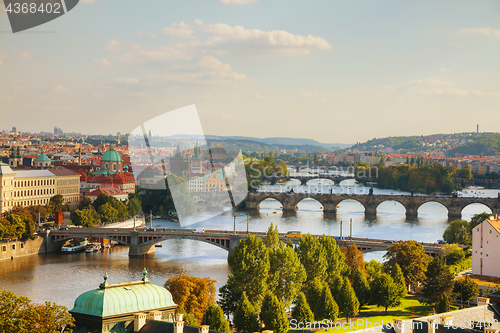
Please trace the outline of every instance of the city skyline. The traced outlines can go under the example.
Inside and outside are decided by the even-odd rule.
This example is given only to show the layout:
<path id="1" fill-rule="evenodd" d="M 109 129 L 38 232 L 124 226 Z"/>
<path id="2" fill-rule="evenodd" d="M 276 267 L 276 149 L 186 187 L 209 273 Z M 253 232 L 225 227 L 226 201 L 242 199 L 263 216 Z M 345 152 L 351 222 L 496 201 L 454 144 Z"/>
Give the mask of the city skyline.
<path id="1" fill-rule="evenodd" d="M 325 143 L 335 142 L 350 143 L 378 137 L 443 133 L 473 132 L 478 122 L 483 132 L 495 132 L 495 121 L 500 120 L 497 106 L 500 95 L 500 66 L 494 57 L 500 50 L 500 31 L 497 21 L 499 5 L 492 1 L 477 4 L 447 1 L 437 4 L 429 1 L 414 3 L 356 1 L 352 2 L 246 1 L 198 1 L 150 4 L 146 7 L 138 7 L 131 2 L 87 0 L 62 18 L 19 34 L 1 33 L 0 70 L 0 111 L 5 129 L 16 126 L 26 132 L 51 131 L 55 125 L 65 131 L 91 134 L 129 132 L 140 124 L 166 112 L 196 103 L 204 131 L 207 135 L 310 138 Z M 8 31 L 8 20 L 2 3 L 0 8 L 0 31 Z"/>

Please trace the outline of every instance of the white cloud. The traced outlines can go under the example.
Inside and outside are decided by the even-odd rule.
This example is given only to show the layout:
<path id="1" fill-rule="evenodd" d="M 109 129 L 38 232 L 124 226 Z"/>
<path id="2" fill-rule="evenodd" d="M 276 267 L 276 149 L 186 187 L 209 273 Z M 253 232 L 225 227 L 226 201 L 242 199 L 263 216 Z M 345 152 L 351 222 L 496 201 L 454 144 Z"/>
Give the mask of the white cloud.
<path id="1" fill-rule="evenodd" d="M 53 91 L 57 93 L 64 93 L 69 91 L 69 89 L 64 87 L 60 85 L 57 85 L 52 88 Z"/>
<path id="2" fill-rule="evenodd" d="M 241 5 L 257 3 L 257 0 L 219 0 L 221 3 L 226 4 L 230 4 Z"/>
<path id="3" fill-rule="evenodd" d="M 191 25 L 183 22 L 173 22 L 170 27 L 166 27 L 162 29 L 162 31 L 165 35 L 172 36 L 189 39 L 194 39 L 198 38 L 194 35 L 194 31 L 191 29 Z"/>
<path id="4" fill-rule="evenodd" d="M 491 93 L 478 91 L 476 90 L 472 90 L 472 95 L 479 97 L 488 96 L 495 96 L 495 94 Z"/>
<path id="5" fill-rule="evenodd" d="M 195 19 L 194 22 L 195 24 L 199 26 L 203 25 L 203 21 L 199 19 Z"/>
<path id="6" fill-rule="evenodd" d="M 481 35 L 491 37 L 500 37 L 500 29 L 486 28 L 466 28 L 458 30 L 458 33 L 462 34 L 473 35 Z"/>
<path id="7" fill-rule="evenodd" d="M 308 50 L 313 49 L 331 49 L 332 47 L 328 42 L 321 38 L 316 36 L 316 37 L 310 35 L 306 36 L 294 35 L 285 31 L 279 31 L 275 30 L 271 31 L 263 31 L 256 29 L 246 29 L 240 26 L 231 26 L 220 23 L 216 23 L 202 27 L 202 31 L 210 35 L 214 36 L 212 41 L 220 43 L 221 42 L 233 40 L 246 41 L 251 43 L 254 45 L 263 45 L 271 47 L 294 48 L 300 48 Z"/>
<path id="8" fill-rule="evenodd" d="M 131 84 L 135 84 L 139 82 L 139 80 L 135 78 L 117 78 L 116 77 L 115 82 L 120 83 Z"/>
<path id="9" fill-rule="evenodd" d="M 117 40 L 109 40 L 104 47 L 105 50 L 111 52 L 117 52 L 123 49 L 123 47 L 124 43 Z"/>
<path id="10" fill-rule="evenodd" d="M 32 58 L 32 54 L 28 52 L 21 52 L 17 53 L 17 56 L 21 58 L 26 59 Z"/>
<path id="11" fill-rule="evenodd" d="M 425 80 L 420 80 L 410 81 L 402 84 L 398 90 L 403 92 L 407 92 L 421 95 L 434 96 L 468 96 L 470 95 L 468 91 L 453 88 L 454 83 L 450 81 L 446 81 L 431 79 L 427 79 Z"/>
<path id="12" fill-rule="evenodd" d="M 104 59 L 94 59 L 94 63 L 95 61 L 98 65 L 106 67 L 111 65 L 111 64 L 107 59 L 103 58 Z"/>

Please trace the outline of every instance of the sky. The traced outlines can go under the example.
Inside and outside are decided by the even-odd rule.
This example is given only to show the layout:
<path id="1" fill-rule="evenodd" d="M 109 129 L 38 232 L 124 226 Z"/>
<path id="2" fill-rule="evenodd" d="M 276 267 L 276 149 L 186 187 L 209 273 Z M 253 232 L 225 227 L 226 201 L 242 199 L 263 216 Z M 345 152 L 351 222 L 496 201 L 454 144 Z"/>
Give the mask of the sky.
<path id="1" fill-rule="evenodd" d="M 173 1 L 83 0 L 70 12 L 48 23 L 16 34 L 12 33 L 3 3 L 0 4 L 0 130 L 9 130 L 16 125 L 19 131 L 51 132 L 56 125 L 66 132 L 90 134 L 128 133 L 145 122 L 164 113 L 195 104 L 205 135 L 311 138 L 324 143 L 355 143 L 378 137 L 475 131 L 478 123 L 481 131 L 497 132 L 500 119 L 500 1 L 491 1 L 309 0 L 177 0 Z"/>

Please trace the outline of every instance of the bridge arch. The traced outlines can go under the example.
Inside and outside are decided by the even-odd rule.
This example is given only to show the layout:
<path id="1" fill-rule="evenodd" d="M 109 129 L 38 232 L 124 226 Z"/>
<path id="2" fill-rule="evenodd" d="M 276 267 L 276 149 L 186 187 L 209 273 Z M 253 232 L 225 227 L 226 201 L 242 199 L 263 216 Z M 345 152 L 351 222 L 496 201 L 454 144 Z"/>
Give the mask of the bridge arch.
<path id="1" fill-rule="evenodd" d="M 367 207 L 366 206 L 363 202 L 358 200 L 354 198 L 346 198 L 344 199 L 343 199 L 337 203 L 337 211 L 338 213 L 341 208 L 340 206 L 343 202 L 345 206 L 345 204 L 346 200 L 348 203 L 349 201 L 348 206 L 350 202 L 353 207 L 351 208 L 355 208 L 355 206 L 356 206 L 360 207 L 356 204 L 359 204 L 363 209 L 361 212 L 363 213 L 367 211 Z M 342 213 L 342 211 L 339 212 Z M 355 202 L 357 203 L 352 203 Z"/>
<path id="2" fill-rule="evenodd" d="M 219 242 L 216 242 L 214 237 L 214 241 L 211 241 L 210 238 L 209 234 L 206 234 L 207 237 L 203 236 L 203 238 L 194 236 L 180 236 L 176 235 L 172 236 L 161 237 L 141 243 L 141 245 L 145 245 L 154 244 L 168 240 L 177 239 L 184 239 L 198 241 L 206 243 L 223 249 L 227 251 L 229 251 L 229 242 L 230 242 L 229 238 Z"/>
<path id="3" fill-rule="evenodd" d="M 266 201 L 268 202 L 266 203 L 272 203 L 270 202 L 276 201 L 278 202 L 280 206 L 276 209 L 282 209 L 279 207 L 283 207 L 283 202 L 278 197 L 274 196 L 268 196 L 270 197 L 266 197 L 257 202 L 257 208 L 260 212 L 261 208 L 261 204 Z M 263 205 L 266 206 L 266 204 Z M 265 206 L 264 208 L 266 208 Z"/>
<path id="4" fill-rule="evenodd" d="M 57 242 L 66 242 L 69 240 L 80 238 L 98 238 L 107 239 L 111 241 L 115 241 L 121 245 L 130 246 L 130 236 L 126 236 L 120 237 L 120 238 L 107 235 L 82 234 L 77 235 L 58 237 L 54 240 Z"/>
<path id="5" fill-rule="evenodd" d="M 386 200 L 381 202 L 377 205 L 375 209 L 377 213 L 385 213 L 389 207 L 393 210 L 395 208 L 396 208 L 399 214 L 400 211 L 402 215 L 406 214 L 406 208 L 404 204 L 404 203 L 399 200 L 394 198 L 395 199 Z"/>
<path id="6" fill-rule="evenodd" d="M 492 214 L 494 213 L 494 209 L 483 203 L 471 203 L 462 207 L 461 212 L 462 216 L 467 217 L 472 216 L 478 213 L 486 212 L 487 213 Z"/>
<path id="7" fill-rule="evenodd" d="M 305 203 L 307 206 L 307 202 L 311 202 L 311 201 L 315 202 L 318 206 L 318 211 L 323 211 L 324 206 L 325 207 L 324 203 L 320 200 L 314 197 L 305 197 L 296 203 L 296 209 L 299 210 L 299 209 L 303 211 L 311 211 L 311 209 L 301 208 L 299 208 L 299 206 L 302 202 L 302 206 L 303 208 Z"/>
<path id="8" fill-rule="evenodd" d="M 417 209 L 417 216 L 418 214 L 427 215 L 431 214 L 434 215 L 449 215 L 449 209 L 444 203 L 437 200 L 431 200 L 433 201 L 428 201 L 421 204 Z"/>
<path id="9" fill-rule="evenodd" d="M 309 186 L 320 186 L 318 187 L 325 186 L 333 186 L 335 185 L 335 181 L 329 178 L 319 177 L 317 178 L 312 178 L 307 180 L 306 185 Z"/>

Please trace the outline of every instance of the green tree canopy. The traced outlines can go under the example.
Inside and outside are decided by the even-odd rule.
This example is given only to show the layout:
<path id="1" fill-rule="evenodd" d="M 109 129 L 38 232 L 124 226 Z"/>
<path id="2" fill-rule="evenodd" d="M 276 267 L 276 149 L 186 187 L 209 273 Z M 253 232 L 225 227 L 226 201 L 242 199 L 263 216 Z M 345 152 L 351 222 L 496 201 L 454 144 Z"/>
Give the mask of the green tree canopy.
<path id="1" fill-rule="evenodd" d="M 404 278 L 403 274 L 399 265 L 396 263 L 393 268 L 392 266 L 391 272 L 391 276 L 394 282 L 396 290 L 397 290 L 398 294 L 401 298 L 405 297 L 407 293 L 407 285 Z"/>
<path id="2" fill-rule="evenodd" d="M 278 248 L 274 251 L 270 251 L 270 267 L 268 283 L 270 289 L 276 296 L 281 303 L 286 307 L 290 306 L 297 294 L 302 288 L 303 283 L 306 279 L 306 272 L 296 253 L 292 247 L 285 246 L 283 242 L 279 242 Z"/>
<path id="3" fill-rule="evenodd" d="M 472 229 L 481 223 L 485 220 L 490 218 L 491 214 L 484 212 L 483 213 L 477 214 L 474 215 L 471 219 L 469 226 L 469 234 L 472 234 Z"/>
<path id="4" fill-rule="evenodd" d="M 307 301 L 314 316 L 315 320 L 321 320 L 324 318 L 321 318 L 323 309 L 322 308 L 321 297 L 324 286 L 318 277 L 310 283 L 307 289 L 306 296 Z"/>
<path id="5" fill-rule="evenodd" d="M 321 305 L 321 309 L 320 314 L 321 320 L 326 319 L 330 321 L 335 321 L 337 318 L 339 313 L 339 309 L 338 305 L 332 295 L 329 287 L 326 284 L 322 290 L 320 303 Z"/>
<path id="6" fill-rule="evenodd" d="M 240 299 L 243 292 L 246 292 L 247 297 L 256 309 L 259 309 L 268 286 L 267 285 L 268 274 L 270 269 L 269 252 L 263 243 L 262 239 L 249 234 L 245 241 L 240 242 L 235 248 L 233 254 L 229 254 L 228 261 L 231 270 L 226 283 L 220 290 L 220 298 L 219 303 L 226 313 L 233 313 L 236 309 L 237 304 Z"/>
<path id="7" fill-rule="evenodd" d="M 371 287 L 373 298 L 373 302 L 378 306 L 385 307 L 385 313 L 387 313 L 387 309 L 393 307 L 400 305 L 400 295 L 399 295 L 393 280 L 389 274 L 382 273 L 374 277 Z"/>
<path id="8" fill-rule="evenodd" d="M 426 303 L 436 305 L 439 301 L 441 295 L 445 294 L 449 295 L 451 292 L 453 287 L 454 275 L 450 271 L 448 267 L 444 263 L 444 259 L 437 257 L 432 259 L 432 260 L 428 266 L 426 273 L 426 278 L 422 292 Z"/>
<path id="9" fill-rule="evenodd" d="M 449 225 L 445 230 L 443 234 L 443 239 L 448 243 L 456 243 L 460 244 L 467 245 L 471 243 L 471 238 L 469 233 L 470 227 L 468 222 L 464 220 L 459 219 L 459 220 L 452 221 Z"/>
<path id="10" fill-rule="evenodd" d="M 446 294 L 441 294 L 439 298 L 439 302 L 436 309 L 437 313 L 445 313 L 451 311 L 450 304 L 449 296 Z"/>
<path id="11" fill-rule="evenodd" d="M 419 282 L 424 282 L 426 277 L 425 273 L 428 263 L 428 256 L 425 254 L 424 247 L 416 241 L 404 241 L 400 242 L 397 242 L 391 245 L 387 248 L 387 252 L 383 257 L 388 260 L 384 264 L 385 271 L 390 271 L 391 267 L 395 266 L 396 262 L 400 266 L 406 283 L 413 285 L 415 285 Z"/>
<path id="12" fill-rule="evenodd" d="M 248 333 L 252 333 L 258 331 L 259 327 L 258 316 L 254 308 L 247 297 L 245 292 L 243 292 L 240 299 L 236 310 L 233 317 L 234 326 L 238 332 Z"/>
<path id="13" fill-rule="evenodd" d="M 371 293 L 369 284 L 367 280 L 366 275 L 362 270 L 358 268 L 354 273 L 352 286 L 354 290 L 361 307 L 370 303 L 371 297 Z"/>
<path id="14" fill-rule="evenodd" d="M 207 308 L 203 322 L 210 326 L 210 330 L 221 332 L 232 333 L 228 322 L 225 318 L 221 307 L 215 304 L 211 304 Z"/>
<path id="15" fill-rule="evenodd" d="M 268 291 L 265 296 L 262 305 L 260 316 L 261 321 L 264 323 L 266 330 L 271 330 L 276 333 L 286 333 L 289 329 L 288 324 L 288 320 L 287 315 L 285 309 L 274 294 Z"/>
<path id="16" fill-rule="evenodd" d="M 479 289 L 478 284 L 467 275 L 464 279 L 458 279 L 454 281 L 453 291 L 455 295 L 456 299 L 459 299 L 464 302 L 467 302 L 477 297 L 479 293 Z"/>
<path id="17" fill-rule="evenodd" d="M 341 295 L 340 299 L 337 300 L 339 304 L 339 310 L 343 313 L 344 317 L 349 318 L 353 317 L 357 315 L 359 311 L 359 302 L 348 278 L 348 277 L 344 276 L 343 279 L 344 280 L 342 286 L 343 291 Z"/>
<path id="18" fill-rule="evenodd" d="M 298 321 L 296 322 L 300 322 L 304 323 L 309 322 L 314 322 L 314 315 L 308 303 L 304 294 L 305 293 L 299 292 L 298 296 L 294 302 L 294 307 L 292 311 L 292 317 Z"/>
<path id="19" fill-rule="evenodd" d="M 321 281 L 325 281 L 327 274 L 327 269 L 328 265 L 326 253 L 325 249 L 319 240 L 314 236 L 310 234 L 307 234 L 302 236 L 299 242 L 298 253 L 300 260 L 304 266 L 307 276 L 306 280 L 306 284 L 307 284 L 317 278 L 321 280 Z"/>

